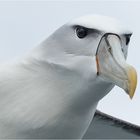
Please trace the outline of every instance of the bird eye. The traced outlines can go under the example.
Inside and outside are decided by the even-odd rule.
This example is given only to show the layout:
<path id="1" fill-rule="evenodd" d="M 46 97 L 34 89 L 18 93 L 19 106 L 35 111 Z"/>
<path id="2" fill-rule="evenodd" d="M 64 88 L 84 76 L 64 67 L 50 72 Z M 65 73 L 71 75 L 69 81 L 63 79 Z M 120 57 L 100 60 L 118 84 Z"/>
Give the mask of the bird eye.
<path id="1" fill-rule="evenodd" d="M 77 27 L 76 29 L 76 33 L 79 38 L 83 38 L 87 35 L 87 31 L 88 32 L 86 28 L 82 27 Z"/>

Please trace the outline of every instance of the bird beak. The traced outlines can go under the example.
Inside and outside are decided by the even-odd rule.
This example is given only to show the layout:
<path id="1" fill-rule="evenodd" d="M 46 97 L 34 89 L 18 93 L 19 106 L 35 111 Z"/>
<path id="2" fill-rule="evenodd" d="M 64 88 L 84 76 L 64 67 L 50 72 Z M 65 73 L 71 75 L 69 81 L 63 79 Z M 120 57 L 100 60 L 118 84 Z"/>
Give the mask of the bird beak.
<path id="1" fill-rule="evenodd" d="M 104 80 L 114 84 L 125 90 L 125 91 L 130 97 L 132 99 L 134 95 L 137 83 L 137 74 L 135 69 L 130 65 L 126 63 L 123 51 L 122 50 L 122 45 L 121 40 L 118 35 L 112 34 L 108 34 L 108 35 L 103 37 L 100 42 L 96 56 L 97 71 L 97 75 L 98 75 L 104 79 Z"/>

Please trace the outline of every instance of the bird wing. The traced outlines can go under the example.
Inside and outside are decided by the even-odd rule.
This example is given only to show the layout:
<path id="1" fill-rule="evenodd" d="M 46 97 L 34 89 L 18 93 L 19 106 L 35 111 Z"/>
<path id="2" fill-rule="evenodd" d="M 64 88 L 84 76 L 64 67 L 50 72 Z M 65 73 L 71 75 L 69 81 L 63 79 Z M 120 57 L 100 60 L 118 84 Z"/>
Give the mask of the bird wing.
<path id="1" fill-rule="evenodd" d="M 91 139 L 89 138 L 95 139 L 93 138 L 100 139 L 104 138 L 107 139 L 127 139 L 129 138 L 136 139 L 140 138 L 140 126 L 135 125 L 124 121 L 113 117 L 108 115 L 104 113 L 99 111 L 100 110 L 96 110 L 95 116 L 94 117 L 86 133 L 83 138 L 84 139 Z"/>

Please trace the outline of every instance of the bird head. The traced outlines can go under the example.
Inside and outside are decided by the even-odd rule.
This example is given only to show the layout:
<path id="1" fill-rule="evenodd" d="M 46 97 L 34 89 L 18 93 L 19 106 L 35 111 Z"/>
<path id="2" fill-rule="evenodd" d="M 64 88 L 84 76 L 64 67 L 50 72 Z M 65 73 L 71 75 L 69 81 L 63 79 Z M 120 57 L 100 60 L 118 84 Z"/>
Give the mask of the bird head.
<path id="1" fill-rule="evenodd" d="M 74 68 L 80 71 L 85 71 L 85 75 L 89 75 L 91 77 L 96 74 L 96 78 L 101 78 L 104 82 L 109 83 L 116 85 L 125 90 L 126 93 L 132 98 L 134 94 L 136 87 L 137 81 L 137 77 L 136 70 L 130 65 L 126 63 L 127 54 L 128 48 L 129 43 L 132 32 L 130 31 L 124 26 L 118 20 L 104 16 L 90 15 L 91 16 L 86 16 L 75 19 L 64 25 L 51 35 L 48 42 L 51 49 L 47 49 L 47 56 L 50 60 L 70 68 Z M 58 44 L 54 46 L 51 42 L 56 43 Z"/>

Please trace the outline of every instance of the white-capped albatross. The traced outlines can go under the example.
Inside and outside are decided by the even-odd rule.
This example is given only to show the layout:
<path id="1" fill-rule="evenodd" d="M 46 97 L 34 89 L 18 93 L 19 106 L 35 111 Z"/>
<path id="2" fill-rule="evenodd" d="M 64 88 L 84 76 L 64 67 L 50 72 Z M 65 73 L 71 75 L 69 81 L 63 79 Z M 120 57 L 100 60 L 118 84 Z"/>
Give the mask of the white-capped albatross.
<path id="1" fill-rule="evenodd" d="M 1 66 L 0 71 L 0 138 L 82 138 L 89 126 L 96 110 L 96 107 L 100 99 L 101 99 L 116 85 L 125 90 L 128 95 L 132 98 L 134 94 L 136 86 L 137 78 L 135 69 L 131 66 L 127 64 L 125 60 L 127 55 L 127 51 L 130 38 L 132 32 L 127 29 L 118 21 L 112 18 L 94 15 L 90 15 L 75 19 L 64 25 L 57 30 L 44 41 L 30 52 L 24 59 L 17 63 Z"/>

